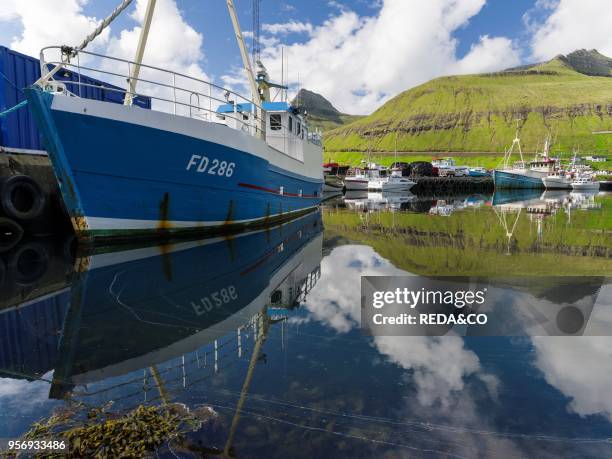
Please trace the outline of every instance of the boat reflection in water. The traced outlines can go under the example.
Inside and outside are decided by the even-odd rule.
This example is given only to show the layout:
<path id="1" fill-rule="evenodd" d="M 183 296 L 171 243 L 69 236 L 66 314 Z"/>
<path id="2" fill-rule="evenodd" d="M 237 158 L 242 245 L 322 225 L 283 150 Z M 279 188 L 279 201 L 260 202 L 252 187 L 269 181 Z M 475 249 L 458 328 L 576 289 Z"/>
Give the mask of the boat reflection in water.
<path id="1" fill-rule="evenodd" d="M 240 357 L 249 333 L 257 335 L 260 317 L 268 306 L 279 305 L 291 307 L 316 275 L 322 254 L 322 224 L 318 212 L 272 229 L 233 237 L 183 243 L 170 246 L 144 248 L 114 253 L 99 254 L 78 259 L 76 265 L 83 270 L 77 273 L 72 285 L 70 309 L 66 318 L 60 350 L 61 359 L 56 365 L 51 393 L 52 398 L 63 398 L 76 384 L 86 384 L 121 375 L 178 357 L 185 359 L 185 355 L 207 344 L 214 344 L 212 355 L 194 357 L 198 365 L 209 364 L 219 370 L 220 347 L 224 345 L 223 355 L 227 354 L 228 339 L 236 357 Z"/>
<path id="2" fill-rule="evenodd" d="M 446 195 L 436 196 L 416 195 L 409 192 L 373 192 L 347 191 L 342 202 L 347 208 L 360 212 L 393 211 L 404 211 L 418 213 L 429 213 L 433 215 L 450 216 L 454 211 L 483 206 L 490 201 L 490 195 L 477 194 L 467 195 Z"/>
<path id="3" fill-rule="evenodd" d="M 270 229 L 227 238 L 219 238 L 78 257 L 70 290 L 63 288 L 51 298 L 46 295 L 0 313 L 0 324 L 7 330 L 17 331 L 3 336 L 0 358 L 0 375 L 34 380 L 54 368 L 50 398 L 63 399 L 88 395 L 90 384 L 103 381 L 108 398 L 113 396 L 111 389 L 117 377 L 142 369 L 155 380 L 149 388 L 159 390 L 163 382 L 156 365 L 178 358 L 181 363 L 183 379 L 189 366 L 217 371 L 230 360 L 246 356 L 270 322 L 270 311 L 275 311 L 276 320 L 303 299 L 318 278 L 322 251 L 322 216 L 317 212 Z M 140 401 L 148 396 L 139 377 Z M 30 309 L 45 320 L 34 320 Z M 206 346 L 210 348 L 200 355 L 197 350 Z"/>

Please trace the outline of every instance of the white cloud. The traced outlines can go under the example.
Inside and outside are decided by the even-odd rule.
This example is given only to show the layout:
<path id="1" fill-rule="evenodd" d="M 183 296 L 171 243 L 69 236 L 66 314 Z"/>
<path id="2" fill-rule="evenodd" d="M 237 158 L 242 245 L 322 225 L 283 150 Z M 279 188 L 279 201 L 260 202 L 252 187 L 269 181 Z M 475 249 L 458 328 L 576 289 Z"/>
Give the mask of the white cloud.
<path id="1" fill-rule="evenodd" d="M 17 18 L 21 24 L 21 32 L 10 43 L 11 47 L 24 53 L 37 56 L 41 47 L 52 44 L 59 45 L 65 44 L 77 45 L 98 26 L 101 19 L 85 15 L 83 10 L 86 0 L 60 0 L 53 2 L 42 0 L 21 1 L 17 0 L 0 0 L 0 23 L 14 24 Z M 186 22 L 175 0 L 157 0 L 143 61 L 144 64 L 176 71 L 199 79 L 210 80 L 200 64 L 204 57 L 203 50 L 203 36 Z M 113 35 L 112 26 L 104 30 L 100 37 L 96 38 L 86 49 L 98 51 L 109 56 L 130 60 L 134 59 L 147 4 L 147 0 L 137 0 L 134 7 L 123 12 L 130 15 L 137 25 Z M 139 77 L 167 84 L 172 84 L 172 77 L 168 74 L 142 69 Z M 170 99 L 174 98 L 171 91 L 152 87 L 141 82 L 136 90 Z M 120 64 L 116 61 L 104 60 L 99 65 L 104 69 L 128 75 L 128 64 Z M 207 94 L 208 88 L 187 79 L 178 77 L 176 85 Z M 126 79 L 89 71 L 90 76 L 124 87 Z M 189 93 L 178 92 L 177 97 L 188 102 Z M 158 108 L 170 110 L 172 108 L 162 106 L 158 104 Z M 80 62 L 84 62 L 83 56 Z"/>
<path id="2" fill-rule="evenodd" d="M 468 73 L 501 69 L 518 63 L 518 54 L 509 39 L 484 36 L 463 59 L 456 57 L 457 43 L 452 34 L 464 25 L 483 8 L 485 0 L 434 0 L 427 2 L 412 0 L 384 0 L 378 15 L 371 17 L 360 17 L 354 12 L 342 7 L 321 25 L 312 28 L 306 40 L 285 47 L 285 52 L 289 60 L 289 81 L 294 85 L 300 80 L 301 86 L 322 93 L 343 111 L 350 113 L 369 113 L 391 97 L 404 90 L 437 76 L 459 72 Z M 262 59 L 273 77 L 279 78 L 281 73 L 280 44 L 263 48 Z"/>
<path id="3" fill-rule="evenodd" d="M 610 29 L 612 22 L 612 8 L 609 0 L 561 0 L 557 2 L 548 1 L 540 4 L 540 8 L 551 11 L 542 24 L 534 24 L 532 20 L 526 20 L 534 32 L 531 43 L 533 60 L 540 61 L 550 59 L 556 55 L 569 53 L 577 49 L 595 49 L 608 56 L 612 56 L 612 36 Z"/>
<path id="4" fill-rule="evenodd" d="M 351 245 L 335 248 L 331 254 L 323 259 L 321 265 L 321 279 L 309 294 L 306 307 L 311 313 L 313 319 L 324 323 L 340 333 L 346 333 L 358 325 L 360 321 L 360 290 L 355 288 L 355 283 L 359 276 L 372 275 L 402 276 L 408 274 L 404 271 L 396 268 L 388 261 L 379 256 L 371 247 Z"/>
<path id="5" fill-rule="evenodd" d="M 146 64 L 187 73 L 194 76 L 203 76 L 204 73 L 199 66 L 199 61 L 204 57 L 202 52 L 203 36 L 187 23 L 178 8 L 175 0 L 157 0 L 143 61 Z M 109 55 L 133 60 L 141 30 L 140 25 L 143 21 L 147 4 L 147 0 L 137 0 L 135 10 L 130 16 L 139 24 L 130 30 L 122 30 L 118 37 L 111 37 L 107 51 Z"/>
<path id="6" fill-rule="evenodd" d="M 210 77 L 205 73 L 200 64 L 204 57 L 203 50 L 203 36 L 186 22 L 175 0 L 157 0 L 143 58 L 144 64 L 181 73 L 200 80 L 211 81 Z M 130 60 L 134 59 L 147 4 L 147 0 L 137 0 L 135 9 L 130 16 L 139 24 L 130 29 L 122 30 L 118 36 L 111 37 L 106 53 L 111 56 Z M 208 86 L 180 76 L 174 80 L 171 74 L 145 68 L 141 68 L 139 78 L 168 85 L 174 85 L 189 91 L 176 91 L 177 101 L 187 104 L 198 105 L 197 100 L 191 97 L 190 91 L 208 94 Z M 139 93 L 162 98 L 168 101 L 174 100 L 174 92 L 169 88 L 141 82 L 136 89 Z M 173 103 L 156 100 L 152 100 L 156 109 L 168 111 L 173 111 Z M 189 107 L 185 105 L 178 105 L 176 114 L 187 114 Z M 208 106 L 208 102 L 200 99 L 200 104 Z M 113 63 L 106 62 L 107 69 Z M 128 73 L 127 67 L 120 72 Z"/>
<path id="7" fill-rule="evenodd" d="M 313 29 L 312 24 L 302 22 L 290 21 L 286 23 L 264 24 L 262 26 L 262 31 L 272 34 L 278 34 L 301 33 L 311 33 Z"/>
<path id="8" fill-rule="evenodd" d="M 463 339 L 457 336 L 430 337 L 424 336 L 377 336 L 372 338 L 372 344 L 380 354 L 396 365 L 405 370 L 411 370 L 417 390 L 418 401 L 423 407 L 438 404 L 444 408 L 456 403 L 459 393 L 464 387 L 466 378 L 472 375 L 479 377 L 493 396 L 499 383 L 496 377 L 482 372 L 478 358 L 474 352 L 465 348 Z M 410 274 L 394 266 L 368 246 L 348 245 L 335 248 L 321 263 L 321 277 L 314 289 L 310 292 L 304 307 L 310 311 L 310 319 L 318 321 L 332 328 L 339 333 L 346 333 L 359 326 L 361 318 L 361 290 L 355 286 L 361 276 L 405 276 Z"/>
<path id="9" fill-rule="evenodd" d="M 431 406 L 436 403 L 440 403 L 444 407 L 448 407 L 453 402 L 458 391 L 463 390 L 465 383 L 465 378 L 480 371 L 479 359 L 475 353 L 466 349 L 462 338 L 455 336 L 431 337 L 409 336 L 376 336 L 374 340 L 375 346 L 380 353 L 387 356 L 389 360 L 406 370 L 413 370 L 414 383 L 416 384 L 418 401 L 423 406 Z M 494 386 L 498 385 L 496 376 L 487 375 L 487 383 L 491 380 L 495 381 Z"/>
<path id="10" fill-rule="evenodd" d="M 52 378 L 52 371 L 43 376 L 42 380 L 29 381 L 24 379 L 0 378 L 0 413 L 12 413 L 13 416 L 22 416 L 34 414 L 40 416 L 41 410 L 45 408 L 44 404 L 48 401 L 49 385 L 47 381 Z M 54 405 L 54 402 L 49 403 Z"/>
<path id="11" fill-rule="evenodd" d="M 42 47 L 53 45 L 66 45 L 75 46 L 81 43 L 85 37 L 95 29 L 100 22 L 97 18 L 84 15 L 82 10 L 87 0 L 59 0 L 55 1 L 39 0 L 0 0 L 0 23 L 18 20 L 21 25 L 21 32 L 11 40 L 10 47 L 25 54 L 37 56 Z M 107 42 L 110 30 L 106 29 L 92 44 L 93 48 L 102 46 Z"/>
<path id="12" fill-rule="evenodd" d="M 612 400 L 609 396 L 610 387 L 612 387 L 612 338 L 604 336 L 600 337 L 584 337 L 534 337 L 533 342 L 537 354 L 536 366 L 543 372 L 547 382 L 558 389 L 571 400 L 569 407 L 572 411 L 583 416 L 597 414 L 602 414 L 612 421 Z"/>
<path id="13" fill-rule="evenodd" d="M 457 62 L 451 67 L 454 73 L 460 74 L 473 73 L 475 68 L 480 72 L 485 72 L 500 70 L 500 56 L 505 56 L 504 67 L 509 67 L 519 65 L 520 61 L 518 54 L 513 47 L 512 41 L 504 37 L 496 37 L 492 38 L 486 35 L 480 37 L 480 42 L 471 46 L 470 51 L 465 57 Z"/>

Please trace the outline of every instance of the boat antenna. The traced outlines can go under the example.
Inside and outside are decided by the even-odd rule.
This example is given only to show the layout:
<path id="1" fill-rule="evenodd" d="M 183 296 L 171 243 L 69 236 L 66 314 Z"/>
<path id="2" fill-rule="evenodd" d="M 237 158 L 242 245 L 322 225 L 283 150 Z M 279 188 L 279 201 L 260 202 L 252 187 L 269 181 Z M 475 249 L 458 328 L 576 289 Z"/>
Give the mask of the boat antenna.
<path id="1" fill-rule="evenodd" d="M 285 73 L 284 50 L 284 45 L 281 45 L 281 86 L 285 86 Z M 284 92 L 285 91 L 281 89 L 281 101 L 285 102 Z"/>
<path id="2" fill-rule="evenodd" d="M 254 67 L 260 60 L 261 49 L 260 40 L 260 0 L 253 0 L 252 11 L 253 9 L 253 22 L 252 55 L 252 60 Z"/>

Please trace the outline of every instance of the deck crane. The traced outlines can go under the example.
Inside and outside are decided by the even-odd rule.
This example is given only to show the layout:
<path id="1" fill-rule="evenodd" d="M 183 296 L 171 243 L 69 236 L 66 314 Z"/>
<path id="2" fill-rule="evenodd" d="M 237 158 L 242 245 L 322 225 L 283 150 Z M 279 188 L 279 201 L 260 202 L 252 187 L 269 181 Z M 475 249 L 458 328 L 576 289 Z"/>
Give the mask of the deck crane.
<path id="1" fill-rule="evenodd" d="M 253 0 L 252 7 L 253 23 L 252 50 L 251 48 L 253 68 L 256 70 L 256 78 L 259 92 L 263 101 L 271 101 L 270 88 L 277 88 L 283 90 L 288 88 L 286 86 L 271 82 L 269 79 L 269 75 L 265 67 L 261 61 L 261 49 L 260 34 L 261 30 L 260 19 L 260 4 L 261 0 Z"/>

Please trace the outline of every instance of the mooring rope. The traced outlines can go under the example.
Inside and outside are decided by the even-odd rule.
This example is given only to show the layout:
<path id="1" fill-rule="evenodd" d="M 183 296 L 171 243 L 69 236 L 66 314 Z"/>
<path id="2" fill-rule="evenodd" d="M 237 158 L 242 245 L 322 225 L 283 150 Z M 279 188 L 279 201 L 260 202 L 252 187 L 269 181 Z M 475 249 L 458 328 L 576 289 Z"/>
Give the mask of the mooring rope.
<path id="1" fill-rule="evenodd" d="M 2 72 L 0 70 L 0 75 L 15 89 L 23 93 L 23 90 L 15 85 L 15 83 Z"/>
<path id="2" fill-rule="evenodd" d="M 116 7 L 108 17 L 102 21 L 98 27 L 89 35 L 85 39 L 79 46 L 74 49 L 75 53 L 82 50 L 92 41 L 99 35 L 100 35 L 105 28 L 109 26 L 112 21 L 124 10 L 131 4 L 133 0 L 124 0 L 120 5 Z"/>
<path id="3" fill-rule="evenodd" d="M 62 57 L 62 62 L 65 55 L 68 63 L 71 57 L 74 57 L 99 35 L 100 35 L 105 28 L 109 26 L 112 21 L 131 4 L 133 0 L 123 0 L 121 4 L 115 8 L 109 16 L 103 20 L 100 24 L 92 33 L 88 35 L 78 47 L 71 47 L 65 45 L 61 47 Z M 61 63 L 63 64 L 58 64 L 50 71 L 46 74 L 42 76 L 34 83 L 35 85 L 44 86 L 48 80 L 52 78 L 65 64 L 66 62 Z"/>
<path id="4" fill-rule="evenodd" d="M 28 101 L 24 100 L 16 105 L 1 112 L 0 113 L 0 118 L 4 117 L 13 112 L 27 105 Z"/>

